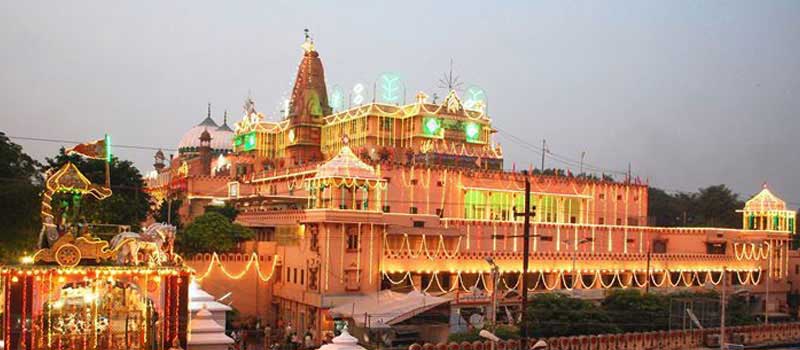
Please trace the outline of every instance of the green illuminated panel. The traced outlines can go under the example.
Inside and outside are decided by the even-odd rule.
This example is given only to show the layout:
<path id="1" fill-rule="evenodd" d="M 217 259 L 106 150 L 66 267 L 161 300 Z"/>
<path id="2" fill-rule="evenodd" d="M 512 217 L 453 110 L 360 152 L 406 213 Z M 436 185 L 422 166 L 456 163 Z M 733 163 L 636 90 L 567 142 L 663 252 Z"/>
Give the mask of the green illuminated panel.
<path id="1" fill-rule="evenodd" d="M 422 124 L 423 133 L 428 136 L 439 137 L 443 136 L 443 130 L 441 122 L 438 118 L 434 117 L 424 117 Z"/>
<path id="2" fill-rule="evenodd" d="M 252 132 L 244 135 L 244 143 L 243 150 L 245 151 L 249 151 L 255 149 L 257 142 L 256 143 L 257 137 L 256 132 Z"/>
<path id="3" fill-rule="evenodd" d="M 472 122 L 467 122 L 464 127 L 464 131 L 466 136 L 466 142 L 479 142 L 480 138 L 481 126 L 476 123 Z"/>

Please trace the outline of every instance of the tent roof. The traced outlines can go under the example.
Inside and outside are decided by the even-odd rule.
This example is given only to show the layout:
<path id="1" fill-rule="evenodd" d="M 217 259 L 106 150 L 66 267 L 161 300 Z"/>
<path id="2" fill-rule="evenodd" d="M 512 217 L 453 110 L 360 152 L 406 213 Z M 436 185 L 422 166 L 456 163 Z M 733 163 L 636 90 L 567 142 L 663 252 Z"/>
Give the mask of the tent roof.
<path id="1" fill-rule="evenodd" d="M 450 302 L 452 298 L 442 297 L 437 297 L 416 291 L 406 294 L 394 292 L 390 290 L 384 290 L 377 293 L 356 297 L 329 310 L 333 314 L 340 315 L 345 318 L 350 318 L 354 320 L 356 326 L 372 328 L 384 328 L 402 322 L 442 304 Z M 365 321 L 365 314 L 369 316 Z"/>

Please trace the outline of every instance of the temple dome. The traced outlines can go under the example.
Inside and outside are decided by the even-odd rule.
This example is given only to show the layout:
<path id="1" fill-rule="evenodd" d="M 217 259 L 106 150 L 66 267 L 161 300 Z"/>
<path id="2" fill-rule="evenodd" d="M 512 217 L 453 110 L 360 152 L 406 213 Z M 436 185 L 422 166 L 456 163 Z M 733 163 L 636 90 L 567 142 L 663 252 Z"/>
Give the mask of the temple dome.
<path id="1" fill-rule="evenodd" d="M 329 178 L 333 177 L 340 178 L 355 178 L 371 180 L 378 179 L 374 168 L 364 162 L 355 155 L 348 145 L 344 145 L 340 150 L 338 154 L 328 161 L 324 163 L 317 168 L 316 178 Z"/>
<path id="2" fill-rule="evenodd" d="M 183 154 L 196 152 L 201 145 L 200 137 L 205 130 L 210 134 L 211 138 L 210 146 L 213 153 L 227 153 L 232 151 L 233 145 L 234 132 L 225 124 L 218 126 L 209 115 L 199 124 L 188 130 L 182 137 L 178 146 L 179 153 Z"/>
<path id="3" fill-rule="evenodd" d="M 771 211 L 786 211 L 786 202 L 776 196 L 769 190 L 767 185 L 765 183 L 761 191 L 746 202 L 744 209 L 746 211 L 754 211 L 758 212 Z"/>

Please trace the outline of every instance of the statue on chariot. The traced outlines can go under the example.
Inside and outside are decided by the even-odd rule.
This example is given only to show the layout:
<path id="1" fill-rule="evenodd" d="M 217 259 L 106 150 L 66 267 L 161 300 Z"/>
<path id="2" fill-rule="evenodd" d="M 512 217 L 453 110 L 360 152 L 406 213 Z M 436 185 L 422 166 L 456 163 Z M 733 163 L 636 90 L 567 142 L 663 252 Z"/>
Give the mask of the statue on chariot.
<path id="1" fill-rule="evenodd" d="M 88 224 L 79 222 L 80 203 L 84 195 L 100 200 L 107 198 L 113 193 L 110 188 L 91 183 L 73 163 L 67 163 L 57 171 L 47 175 L 45 190 L 42 195 L 41 214 L 43 224 L 39 239 L 39 250 L 34 256 L 34 262 L 55 263 L 60 266 L 73 267 L 84 261 L 88 262 L 101 263 L 112 260 L 118 265 L 139 265 L 144 262 L 147 266 L 160 266 L 166 264 L 180 264 L 180 257 L 174 253 L 175 227 L 164 223 L 154 223 L 147 227 L 140 233 L 120 229 L 118 233 L 107 242 L 91 234 Z M 65 195 L 66 199 L 61 201 L 61 209 L 54 215 L 52 202 L 55 195 Z"/>
<path id="2" fill-rule="evenodd" d="M 107 138 L 93 143 L 81 145 L 70 150 L 91 158 L 106 159 L 106 184 L 102 185 L 91 183 L 73 163 L 65 163 L 59 170 L 47 172 L 41 205 L 42 226 L 36 254 L 21 259 L 21 264 L 5 266 L 0 271 L 2 326 L 2 348 L 9 350 L 43 349 L 48 350 L 167 349 L 173 341 L 177 344 L 186 344 L 188 329 L 188 288 L 192 272 L 174 250 L 176 227 L 156 222 L 134 233 L 126 225 L 88 224 L 81 214 L 82 200 L 88 196 L 96 200 L 104 200 L 112 195 L 108 176 L 110 157 Z M 114 232 L 101 233 L 101 227 L 112 227 Z"/>

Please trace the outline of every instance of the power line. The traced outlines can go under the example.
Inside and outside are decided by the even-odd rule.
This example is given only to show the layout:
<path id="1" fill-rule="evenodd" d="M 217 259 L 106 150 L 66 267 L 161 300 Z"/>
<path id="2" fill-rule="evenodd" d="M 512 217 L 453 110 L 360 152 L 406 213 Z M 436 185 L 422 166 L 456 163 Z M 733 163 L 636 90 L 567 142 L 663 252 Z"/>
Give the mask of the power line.
<path id="1" fill-rule="evenodd" d="M 13 136 L 7 135 L 8 138 L 12 139 L 32 141 L 55 143 L 68 144 L 78 144 L 85 143 L 85 141 L 79 141 L 58 139 L 44 138 L 35 137 L 19 136 Z M 166 151 L 177 151 L 177 149 L 171 148 L 157 147 L 149 146 L 133 145 L 113 144 L 112 146 L 116 148 L 157 151 L 159 150 Z"/>

